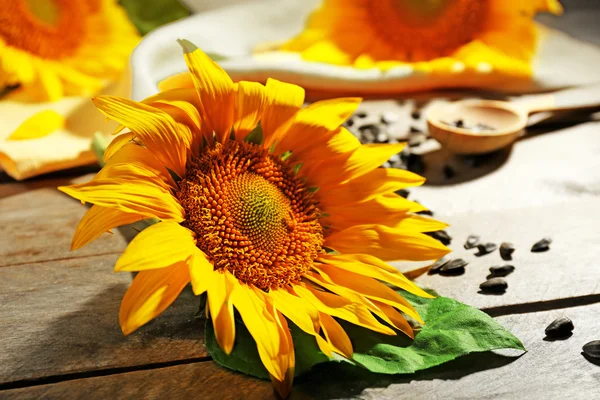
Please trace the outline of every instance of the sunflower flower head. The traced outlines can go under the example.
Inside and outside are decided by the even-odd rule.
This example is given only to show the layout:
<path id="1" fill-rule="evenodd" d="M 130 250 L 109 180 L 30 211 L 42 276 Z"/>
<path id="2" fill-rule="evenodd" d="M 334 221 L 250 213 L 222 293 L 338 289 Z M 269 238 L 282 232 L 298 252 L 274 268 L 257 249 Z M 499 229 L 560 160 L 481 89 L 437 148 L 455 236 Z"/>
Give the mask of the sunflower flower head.
<path id="1" fill-rule="evenodd" d="M 137 32 L 116 0 L 7 0 L 0 9 L 0 88 L 20 85 L 33 101 L 57 100 L 64 96 L 90 94 L 100 89 L 104 84 L 104 80 L 117 78 L 125 68 L 128 56 L 139 39 Z"/>
<path id="2" fill-rule="evenodd" d="M 514 77 L 525 77 L 531 75 L 531 62 L 535 54 L 540 33 L 532 18 L 539 12 L 562 13 L 562 8 L 558 0 L 531 0 L 516 2 L 501 0 L 356 0 L 323 0 L 322 4 L 310 17 L 303 32 L 283 45 L 281 50 L 299 53 L 304 60 L 339 65 L 349 65 L 360 69 L 377 68 L 385 70 L 393 67 L 412 64 L 418 69 L 428 72 L 452 74 L 469 73 L 489 74 L 493 69 Z M 472 78 L 467 84 L 478 86 L 480 79 Z"/>
<path id="3" fill-rule="evenodd" d="M 106 165 L 92 181 L 59 189 L 76 199 L 94 204 L 77 227 L 72 246 L 75 250 L 112 228 L 147 218 L 161 220 L 138 234 L 115 265 L 116 271 L 139 271 L 121 302 L 120 321 L 123 332 L 129 334 L 164 311 L 190 281 L 195 295 L 207 293 L 207 306 L 219 345 L 229 355 L 235 343 L 235 309 L 257 344 L 258 353 L 277 390 L 285 397 L 289 392 L 294 374 L 295 356 L 288 320 L 313 337 L 323 353 L 352 357 L 352 345 L 338 318 L 383 334 L 414 334 L 404 315 L 421 320 L 414 308 L 386 283 L 425 297 L 431 297 L 385 261 L 400 260 L 427 260 L 441 257 L 448 249 L 424 233 L 441 229 L 447 225 L 414 213 L 423 207 L 393 193 L 401 188 L 422 184 L 424 179 L 407 171 L 377 168 L 404 145 L 363 145 L 341 125 L 356 109 L 361 99 L 347 98 L 317 102 L 303 108 L 304 92 L 300 87 L 270 79 L 265 85 L 254 82 L 235 82 L 205 54 L 187 41 L 181 41 L 189 71 L 169 78 L 159 85 L 161 92 L 141 102 L 113 97 L 98 97 L 93 100 L 101 112 L 130 130 L 117 136 L 105 151 Z"/>

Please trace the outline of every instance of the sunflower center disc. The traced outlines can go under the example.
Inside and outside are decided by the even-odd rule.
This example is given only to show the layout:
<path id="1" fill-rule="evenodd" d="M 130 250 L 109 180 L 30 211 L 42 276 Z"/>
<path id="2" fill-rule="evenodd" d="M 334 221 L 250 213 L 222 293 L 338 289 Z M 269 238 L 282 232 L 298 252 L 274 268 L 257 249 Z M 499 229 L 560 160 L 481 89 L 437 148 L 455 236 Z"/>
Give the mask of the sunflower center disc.
<path id="1" fill-rule="evenodd" d="M 186 212 L 186 221 L 182 224 L 196 233 L 197 246 L 214 262 L 215 268 L 227 270 L 246 283 L 252 284 L 264 290 L 273 289 L 298 282 L 303 274 L 308 271 L 313 261 L 322 250 L 323 238 L 322 228 L 319 222 L 319 213 L 314 196 L 294 174 L 290 165 L 258 146 L 230 141 L 223 145 L 218 144 L 204 149 L 201 155 L 191 161 L 185 178 L 179 183 L 180 189 L 177 195 Z"/>
<path id="2" fill-rule="evenodd" d="M 439 57 L 450 55 L 453 51 L 475 39 L 482 28 L 487 14 L 487 2 L 476 0 L 379 0 L 370 3 L 369 9 L 373 23 L 382 39 L 388 41 L 398 52 L 397 57 L 402 58 L 406 61 L 424 61 Z"/>

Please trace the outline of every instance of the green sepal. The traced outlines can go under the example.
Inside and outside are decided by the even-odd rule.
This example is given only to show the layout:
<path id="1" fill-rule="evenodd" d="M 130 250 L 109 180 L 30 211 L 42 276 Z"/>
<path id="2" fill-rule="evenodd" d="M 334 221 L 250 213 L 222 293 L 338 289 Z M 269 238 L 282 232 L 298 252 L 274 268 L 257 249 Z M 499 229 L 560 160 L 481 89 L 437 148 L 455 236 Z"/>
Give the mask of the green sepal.
<path id="1" fill-rule="evenodd" d="M 107 147 L 110 142 L 105 135 L 99 132 L 95 132 L 92 138 L 91 146 L 92 150 L 96 156 L 98 164 L 102 167 L 105 165 L 104 158 L 104 154 Z"/>
<path id="2" fill-rule="evenodd" d="M 143 35 L 158 27 L 185 17 L 189 15 L 189 10 L 177 0 L 153 0 L 151 3 L 138 0 L 119 0 L 120 5 L 124 7 L 130 20 L 135 26 L 139 32 Z"/>
<path id="3" fill-rule="evenodd" d="M 248 134 L 244 139 L 245 142 L 258 145 L 262 144 L 264 139 L 264 135 L 261 124 L 259 122 L 256 127 L 251 131 Z"/>

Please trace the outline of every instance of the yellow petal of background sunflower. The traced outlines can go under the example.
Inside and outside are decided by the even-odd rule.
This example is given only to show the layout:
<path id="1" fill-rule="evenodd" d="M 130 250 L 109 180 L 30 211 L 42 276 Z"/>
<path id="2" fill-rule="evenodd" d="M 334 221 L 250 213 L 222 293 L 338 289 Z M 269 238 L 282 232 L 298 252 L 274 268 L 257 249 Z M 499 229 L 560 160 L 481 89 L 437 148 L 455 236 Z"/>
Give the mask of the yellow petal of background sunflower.
<path id="1" fill-rule="evenodd" d="M 118 260 L 115 266 L 115 271 L 138 271 L 163 268 L 185 261 L 191 256 L 196 247 L 192 232 L 173 221 L 165 221 L 150 226 L 138 234 L 131 242 Z"/>
<path id="2" fill-rule="evenodd" d="M 144 216 L 133 213 L 126 213 L 120 210 L 93 205 L 86 213 L 81 220 L 78 225 L 71 243 L 71 250 L 76 250 L 82 247 L 111 229 L 120 226 L 133 223 L 144 219 Z"/>
<path id="3" fill-rule="evenodd" d="M 11 134 L 5 140 L 26 140 L 44 137 L 58 129 L 64 128 L 66 120 L 64 116 L 53 110 L 46 110 L 39 112 L 28 118 Z"/>
<path id="4" fill-rule="evenodd" d="M 137 274 L 122 300 L 119 317 L 121 328 L 124 334 L 128 335 L 160 314 L 174 301 L 189 281 L 188 266 L 183 262 L 170 267 L 147 271 L 142 271 Z"/>

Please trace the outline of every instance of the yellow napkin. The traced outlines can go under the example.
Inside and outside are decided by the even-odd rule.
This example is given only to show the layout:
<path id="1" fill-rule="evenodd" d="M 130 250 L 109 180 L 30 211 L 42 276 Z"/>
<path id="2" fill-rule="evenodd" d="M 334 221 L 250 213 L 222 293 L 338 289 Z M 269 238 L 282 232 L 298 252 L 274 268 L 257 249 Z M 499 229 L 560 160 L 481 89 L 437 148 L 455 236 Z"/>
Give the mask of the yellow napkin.
<path id="1" fill-rule="evenodd" d="M 54 171 L 90 164 L 96 162 L 96 156 L 91 150 L 91 142 L 93 135 L 97 132 L 109 135 L 117 128 L 114 122 L 106 122 L 104 117 L 97 111 L 89 96 L 77 96 L 65 97 L 58 101 L 40 103 L 28 102 L 26 96 L 17 90 L 8 94 L 0 102 L 0 115 L 2 119 L 0 126 L 0 167 L 12 177 L 19 180 Z M 129 97 L 131 85 L 130 71 L 126 70 L 121 80 L 106 85 L 98 94 L 115 95 Z M 34 129 L 38 129 L 41 137 L 19 140 L 20 132 L 26 130 L 29 136 Z"/>

